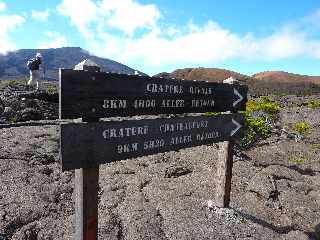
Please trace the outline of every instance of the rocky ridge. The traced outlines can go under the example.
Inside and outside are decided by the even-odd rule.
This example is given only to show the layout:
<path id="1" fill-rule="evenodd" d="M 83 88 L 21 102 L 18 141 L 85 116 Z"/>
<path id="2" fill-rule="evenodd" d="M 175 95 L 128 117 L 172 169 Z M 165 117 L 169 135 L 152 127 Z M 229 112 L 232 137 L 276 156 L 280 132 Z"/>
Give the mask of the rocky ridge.
<path id="1" fill-rule="evenodd" d="M 203 80 L 208 81 L 221 82 L 226 79 L 232 76 L 233 77 L 237 79 L 237 80 L 244 81 L 250 78 L 251 77 L 236 72 L 224 69 L 214 68 L 187 68 L 183 69 L 178 69 L 170 73 L 163 72 L 156 75 L 154 76 L 167 78 L 167 77 L 180 79 L 193 80 Z"/>
<path id="2" fill-rule="evenodd" d="M 283 71 L 266 71 L 264 72 L 258 73 L 253 75 L 252 78 L 258 80 L 280 81 L 292 82 L 296 81 L 300 81 L 316 83 L 320 84 L 320 77 L 318 76 L 310 76 L 297 74 L 285 72 Z"/>
<path id="3" fill-rule="evenodd" d="M 21 49 L 16 51 L 10 52 L 5 55 L 0 54 L 0 80 L 11 79 L 24 79 L 28 74 L 28 70 L 26 66 L 27 60 L 34 57 L 37 52 L 41 53 L 43 57 L 43 63 L 41 68 L 45 70 L 44 78 L 47 80 L 59 80 L 58 73 L 59 68 L 69 68 L 71 69 L 77 64 L 83 60 L 89 58 L 99 65 L 103 71 L 108 72 L 119 72 L 127 74 L 134 74 L 135 70 L 125 65 L 112 60 L 111 59 L 101 58 L 93 55 L 83 49 L 79 47 L 61 47 L 63 48 L 39 49 Z M 140 75 L 145 73 L 139 72 Z"/>
<path id="4" fill-rule="evenodd" d="M 163 72 L 154 76 L 169 78 L 174 78 L 190 80 L 203 80 L 211 82 L 221 82 L 229 77 L 233 77 L 249 86 L 249 94 L 254 95 L 302 95 L 312 95 L 320 93 L 320 77 L 314 76 L 307 76 L 284 72 L 276 71 L 269 71 L 256 74 L 252 76 L 247 76 L 233 71 L 215 68 L 187 68 L 183 69 L 178 69 L 170 73 Z"/>

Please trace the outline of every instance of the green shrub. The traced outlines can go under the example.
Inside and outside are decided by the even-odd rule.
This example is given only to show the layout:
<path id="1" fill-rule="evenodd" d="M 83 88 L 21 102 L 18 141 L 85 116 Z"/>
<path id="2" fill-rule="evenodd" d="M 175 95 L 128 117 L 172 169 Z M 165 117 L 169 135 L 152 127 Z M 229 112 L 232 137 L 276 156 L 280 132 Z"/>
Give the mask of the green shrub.
<path id="1" fill-rule="evenodd" d="M 309 124 L 305 122 L 297 122 L 299 123 L 295 123 L 293 127 L 293 129 L 297 132 L 302 135 L 303 134 L 309 133 L 308 132 L 310 128 Z"/>
<path id="2" fill-rule="evenodd" d="M 318 149 L 319 148 L 319 144 L 310 144 L 309 147 L 312 151 L 313 149 L 313 151 Z"/>
<path id="3" fill-rule="evenodd" d="M 295 164 L 302 164 L 306 163 L 307 159 L 304 157 L 295 156 L 292 156 L 289 158 L 289 162 Z"/>
<path id="4" fill-rule="evenodd" d="M 240 141 L 240 146 L 245 148 L 249 148 L 254 145 L 257 140 L 261 139 L 266 139 L 271 136 L 272 124 L 276 118 L 278 113 L 280 112 L 281 106 L 277 103 L 270 100 L 268 96 L 261 96 L 259 100 L 248 99 L 246 106 L 244 125 L 245 125 L 244 134 L 243 138 Z"/>
<path id="5" fill-rule="evenodd" d="M 210 117 L 208 116 L 214 116 L 219 115 L 222 113 L 220 112 L 206 112 L 205 111 L 204 116 Z"/>
<path id="6" fill-rule="evenodd" d="M 245 148 L 250 148 L 255 144 L 257 140 L 262 139 L 267 139 L 271 134 L 271 130 L 272 123 L 276 118 L 277 114 L 280 112 L 281 106 L 277 103 L 270 100 L 268 96 L 262 96 L 257 100 L 249 99 L 246 104 L 246 111 L 240 111 L 240 113 L 243 113 L 245 117 L 244 122 L 244 126 L 241 139 L 239 139 L 239 146 Z M 215 116 L 221 114 L 220 112 L 206 112 L 203 116 Z"/>
<path id="7" fill-rule="evenodd" d="M 267 96 L 260 96 L 260 98 L 262 101 L 263 102 L 271 102 L 269 97 Z"/>
<path id="8" fill-rule="evenodd" d="M 19 84 L 17 80 L 9 80 L 8 82 L 8 86 L 13 86 L 11 87 L 16 86 Z"/>
<path id="9" fill-rule="evenodd" d="M 16 123 L 18 120 L 17 116 L 13 116 L 14 117 L 11 117 L 7 120 L 11 123 Z"/>
<path id="10" fill-rule="evenodd" d="M 49 93 L 53 93 L 51 94 L 56 93 L 57 93 L 57 88 L 54 86 L 50 86 L 46 88 L 46 91 Z"/>
<path id="11" fill-rule="evenodd" d="M 278 104 L 274 103 L 265 103 L 260 105 L 259 110 L 261 110 L 267 113 L 268 114 L 270 119 L 274 119 L 277 113 L 278 114 L 280 112 L 280 108 Z"/>
<path id="12" fill-rule="evenodd" d="M 245 120 L 244 124 L 248 131 L 247 135 L 248 139 L 252 139 L 254 134 L 256 133 L 257 134 L 264 139 L 268 138 L 269 137 L 271 132 L 271 128 L 268 126 L 263 118 L 257 118 L 255 119 L 253 118 L 248 114 L 245 115 Z"/>
<path id="13" fill-rule="evenodd" d="M 246 104 L 246 111 L 249 112 L 254 112 L 252 111 L 256 110 L 257 102 L 252 99 L 249 99 Z"/>
<path id="14" fill-rule="evenodd" d="M 320 101 L 318 100 L 312 100 L 308 102 L 307 106 L 313 109 L 320 108 Z"/>
<path id="15" fill-rule="evenodd" d="M 261 101 L 259 102 L 255 101 L 251 99 L 247 100 L 246 111 L 251 113 L 255 111 L 262 111 L 266 113 L 270 119 L 274 119 L 276 115 L 280 112 L 281 107 L 278 103 L 272 102 L 270 100 L 267 96 L 264 96 L 260 97 Z"/>

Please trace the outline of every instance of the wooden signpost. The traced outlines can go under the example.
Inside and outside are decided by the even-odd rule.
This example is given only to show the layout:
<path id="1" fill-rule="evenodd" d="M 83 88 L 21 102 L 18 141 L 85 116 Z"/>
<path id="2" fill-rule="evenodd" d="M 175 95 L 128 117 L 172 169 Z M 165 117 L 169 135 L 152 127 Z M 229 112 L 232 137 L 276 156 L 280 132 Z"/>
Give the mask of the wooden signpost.
<path id="1" fill-rule="evenodd" d="M 60 152 L 62 171 L 75 169 L 76 215 L 76 239 L 83 240 L 90 240 L 97 239 L 98 217 L 98 192 L 99 164 L 109 163 L 115 161 L 202 145 L 217 142 L 224 142 L 223 148 L 219 150 L 220 157 L 218 165 L 217 206 L 222 207 L 228 207 L 230 199 L 233 149 L 232 141 L 238 134 L 244 119 L 243 115 L 235 112 L 244 110 L 247 99 L 247 86 L 171 79 L 153 78 L 143 76 L 96 72 L 60 69 L 60 119 L 82 118 L 83 123 L 75 123 L 61 124 L 60 130 Z M 194 116 L 117 121 L 98 121 L 103 117 L 145 115 L 216 112 L 225 112 L 230 110 L 233 114 L 222 114 L 210 117 L 202 116 Z"/>

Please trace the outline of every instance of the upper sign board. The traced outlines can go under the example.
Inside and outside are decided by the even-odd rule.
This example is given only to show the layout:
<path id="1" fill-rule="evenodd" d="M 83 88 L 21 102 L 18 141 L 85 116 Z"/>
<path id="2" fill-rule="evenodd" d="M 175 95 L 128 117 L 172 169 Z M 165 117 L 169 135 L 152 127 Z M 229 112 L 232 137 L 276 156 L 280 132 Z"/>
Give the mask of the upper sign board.
<path id="1" fill-rule="evenodd" d="M 98 72 L 80 71 L 74 70 L 60 69 L 60 119 L 88 117 L 99 118 L 105 117 L 124 116 L 145 115 L 191 113 L 236 111 L 245 109 L 245 104 L 247 100 L 247 86 L 208 82 L 204 81 L 196 81 L 169 79 L 143 76 Z"/>

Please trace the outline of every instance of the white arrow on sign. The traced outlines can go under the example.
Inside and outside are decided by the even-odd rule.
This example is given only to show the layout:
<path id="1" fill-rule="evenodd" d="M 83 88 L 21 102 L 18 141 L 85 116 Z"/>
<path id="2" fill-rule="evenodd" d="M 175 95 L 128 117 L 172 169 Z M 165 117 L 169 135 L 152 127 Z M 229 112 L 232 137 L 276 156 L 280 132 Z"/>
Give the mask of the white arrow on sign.
<path id="1" fill-rule="evenodd" d="M 243 100 L 243 96 L 237 91 L 238 90 L 234 88 L 234 94 L 238 96 L 240 98 L 234 102 L 233 103 L 233 107 L 234 107 L 240 102 Z"/>
<path id="2" fill-rule="evenodd" d="M 232 118 L 232 123 L 236 125 L 236 127 L 233 131 L 232 129 L 230 136 L 232 136 L 243 126 L 240 124 Z"/>

